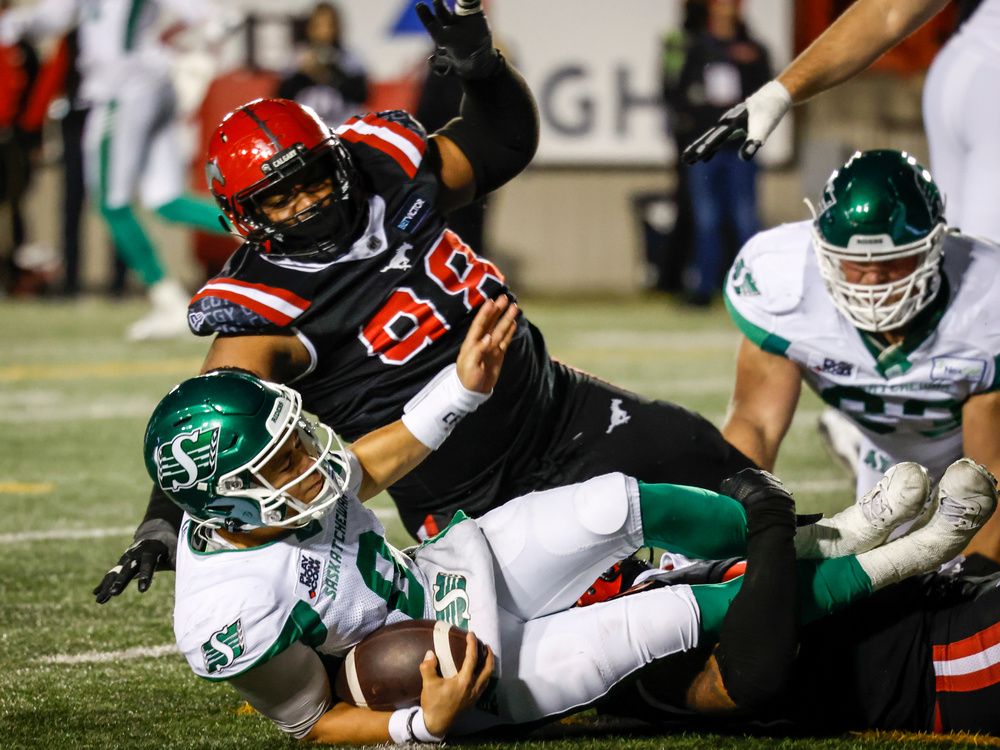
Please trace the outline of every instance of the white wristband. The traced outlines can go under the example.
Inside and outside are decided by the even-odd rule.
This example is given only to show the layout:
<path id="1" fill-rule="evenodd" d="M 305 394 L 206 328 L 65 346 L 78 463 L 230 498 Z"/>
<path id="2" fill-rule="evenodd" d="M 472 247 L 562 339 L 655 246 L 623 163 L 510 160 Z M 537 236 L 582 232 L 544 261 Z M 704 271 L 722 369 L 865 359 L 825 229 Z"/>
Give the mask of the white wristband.
<path id="1" fill-rule="evenodd" d="M 412 718 L 410 722 L 413 737 L 419 742 L 434 743 L 441 743 L 445 737 L 432 734 L 427 730 L 424 720 L 424 716 L 422 708 L 418 708 Z"/>
<path id="2" fill-rule="evenodd" d="M 420 710 L 418 707 L 399 709 L 392 713 L 389 720 L 388 731 L 393 742 L 397 744 L 403 744 L 411 742 L 415 739 L 412 732 L 411 723 L 413 714 Z"/>
<path id="3" fill-rule="evenodd" d="M 418 393 L 405 405 L 402 420 L 407 429 L 423 444 L 433 450 L 439 448 L 461 419 L 488 399 L 491 394 L 478 393 L 465 388 L 458 377 L 456 365 L 452 364 L 442 370 Z"/>
<path id="4" fill-rule="evenodd" d="M 397 744 L 403 744 L 411 742 L 438 743 L 442 742 L 444 738 L 432 734 L 426 729 L 422 708 L 418 707 L 395 710 L 390 716 L 388 729 L 392 741 Z"/>

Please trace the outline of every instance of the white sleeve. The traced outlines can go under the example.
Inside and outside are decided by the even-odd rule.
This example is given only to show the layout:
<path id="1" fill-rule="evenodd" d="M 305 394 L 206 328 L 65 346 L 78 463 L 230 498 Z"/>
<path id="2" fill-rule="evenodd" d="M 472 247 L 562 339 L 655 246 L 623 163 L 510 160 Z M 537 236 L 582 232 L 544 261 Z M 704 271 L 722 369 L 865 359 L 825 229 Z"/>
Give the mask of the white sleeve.
<path id="1" fill-rule="evenodd" d="M 12 44 L 25 37 L 36 38 L 67 32 L 77 21 L 79 0 L 43 0 L 31 7 L 19 7 L 0 14 L 0 44 Z"/>
<path id="2" fill-rule="evenodd" d="M 276 656 L 249 670 L 227 680 L 256 710 L 276 724 L 281 730 L 299 739 L 307 735 L 313 726 L 334 703 L 328 677 L 322 661 L 315 651 L 301 642 L 295 642 Z"/>

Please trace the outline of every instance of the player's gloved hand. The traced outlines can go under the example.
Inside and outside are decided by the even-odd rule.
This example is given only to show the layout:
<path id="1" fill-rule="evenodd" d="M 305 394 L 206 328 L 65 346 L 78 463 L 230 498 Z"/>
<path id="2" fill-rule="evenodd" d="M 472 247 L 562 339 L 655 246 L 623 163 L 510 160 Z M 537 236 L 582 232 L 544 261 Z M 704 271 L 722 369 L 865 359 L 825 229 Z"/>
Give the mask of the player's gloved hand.
<path id="1" fill-rule="evenodd" d="M 723 480 L 720 485 L 719 492 L 738 501 L 749 511 L 754 506 L 764 501 L 787 501 L 788 508 L 794 508 L 794 501 L 792 495 L 778 478 L 766 471 L 760 469 L 746 468 Z"/>
<path id="2" fill-rule="evenodd" d="M 709 160 L 729 139 L 744 138 L 739 150 L 740 159 L 747 160 L 753 157 L 792 105 L 791 97 L 785 86 L 773 79 L 744 101 L 733 107 L 720 117 L 717 123 L 685 148 L 680 158 L 686 165 Z"/>
<path id="3" fill-rule="evenodd" d="M 93 591 L 97 604 L 102 604 L 123 592 L 132 579 L 136 578 L 138 591 L 142 593 L 149 589 L 155 569 L 169 569 L 173 568 L 171 549 L 165 542 L 159 539 L 140 539 L 131 545 L 121 557 L 116 565 L 109 570 Z"/>
<path id="4" fill-rule="evenodd" d="M 478 79 L 488 77 L 496 68 L 501 58 L 493 45 L 491 32 L 481 6 L 481 0 L 456 0 L 454 14 L 447 8 L 443 0 L 433 0 L 433 10 L 424 2 L 416 4 L 416 13 L 436 45 L 436 49 L 430 60 L 431 70 L 442 76 L 453 70 L 460 77 L 466 79 Z"/>

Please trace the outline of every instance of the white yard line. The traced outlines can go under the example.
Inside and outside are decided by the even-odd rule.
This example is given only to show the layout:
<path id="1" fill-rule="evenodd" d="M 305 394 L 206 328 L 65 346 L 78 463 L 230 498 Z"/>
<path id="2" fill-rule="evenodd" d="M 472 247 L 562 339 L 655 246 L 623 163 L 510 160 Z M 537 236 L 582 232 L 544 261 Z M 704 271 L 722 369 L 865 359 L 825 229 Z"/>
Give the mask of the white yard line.
<path id="1" fill-rule="evenodd" d="M 116 662 L 128 660 L 155 658 L 179 653 L 175 644 L 164 644 L 149 647 L 135 647 L 127 649 L 114 651 L 92 651 L 75 654 L 59 654 L 44 656 L 37 659 L 37 663 L 60 665 L 72 665 Z"/>
<path id="2" fill-rule="evenodd" d="M 11 544 L 44 541 L 93 539 L 117 536 L 131 536 L 134 532 L 134 526 L 86 529 L 56 529 L 18 532 L 0 534 L 0 544 Z M 397 514 L 394 508 L 373 508 L 375 515 L 383 522 L 396 519 Z"/>

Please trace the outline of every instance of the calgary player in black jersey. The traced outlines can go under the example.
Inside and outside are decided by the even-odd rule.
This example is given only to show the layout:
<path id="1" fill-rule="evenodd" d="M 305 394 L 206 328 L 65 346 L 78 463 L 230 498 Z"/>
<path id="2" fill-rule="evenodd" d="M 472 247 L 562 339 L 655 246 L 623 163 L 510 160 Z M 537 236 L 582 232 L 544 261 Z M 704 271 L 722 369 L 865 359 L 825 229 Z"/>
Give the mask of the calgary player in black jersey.
<path id="1" fill-rule="evenodd" d="M 835 615 L 801 628 L 798 654 L 791 668 L 786 668 L 787 684 L 764 706 L 759 706 L 749 727 L 773 733 L 833 734 L 869 729 L 923 732 L 968 732 L 1000 735 L 1000 571 L 983 575 L 949 575 L 933 573 L 893 585 Z M 703 666 L 713 647 L 709 642 L 695 651 L 663 659 L 613 690 L 601 703 L 602 711 L 680 726 L 704 723 L 691 712 L 692 683 L 704 679 Z M 665 576 L 672 583 L 716 583 L 742 573 L 743 563 L 731 560 L 697 564 Z M 759 597 L 754 606 L 774 611 L 773 603 Z"/>
<path id="2" fill-rule="evenodd" d="M 225 117 L 210 143 L 207 165 L 208 184 L 227 217 L 246 242 L 192 300 L 188 322 L 197 335 L 216 335 L 202 368 L 238 367 L 300 389 L 306 408 L 350 440 L 399 418 L 408 404 L 455 356 L 476 310 L 484 301 L 510 292 L 498 267 L 475 254 L 447 225 L 447 212 L 500 186 L 521 171 L 533 157 L 538 137 L 537 110 L 523 79 L 496 50 L 478 0 L 459 0 L 454 15 L 438 0 L 433 8 L 416 6 L 437 47 L 431 67 L 453 69 L 463 82 L 461 115 L 430 136 L 407 112 L 393 111 L 354 117 L 332 131 L 308 109 L 284 100 L 256 100 Z M 493 398 L 462 421 L 445 445 L 390 491 L 408 530 L 419 538 L 434 534 L 459 507 L 476 516 L 512 497 L 619 470 L 646 481 L 665 481 L 716 489 L 722 479 L 753 463 L 726 442 L 708 420 L 675 405 L 645 399 L 549 359 L 541 333 L 522 316 Z M 148 588 L 154 569 L 172 560 L 179 518 L 175 506 L 155 492 L 132 545 L 94 591 L 99 603 L 121 592 L 134 576 L 141 592 Z"/>

